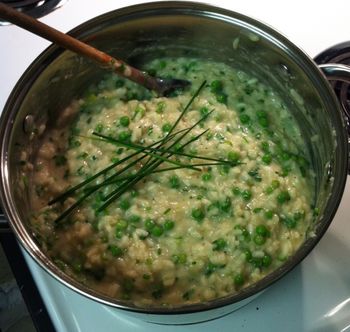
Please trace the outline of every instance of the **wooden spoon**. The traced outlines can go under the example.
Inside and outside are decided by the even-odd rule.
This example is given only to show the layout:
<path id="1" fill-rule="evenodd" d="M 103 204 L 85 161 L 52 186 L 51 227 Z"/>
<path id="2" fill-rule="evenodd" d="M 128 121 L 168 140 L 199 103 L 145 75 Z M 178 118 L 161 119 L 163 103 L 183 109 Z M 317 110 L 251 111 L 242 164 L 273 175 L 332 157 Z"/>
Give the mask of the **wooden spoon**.
<path id="1" fill-rule="evenodd" d="M 129 65 L 123 61 L 115 58 L 95 48 L 76 39 L 53 28 L 0 2 L 0 18 L 4 19 L 12 23 L 46 39 L 71 51 L 91 59 L 113 71 L 125 78 L 135 82 L 143 86 L 148 89 L 156 92 L 160 95 L 166 95 L 170 92 L 176 89 L 182 89 L 192 84 L 187 80 L 167 78 L 168 79 L 154 77 Z"/>

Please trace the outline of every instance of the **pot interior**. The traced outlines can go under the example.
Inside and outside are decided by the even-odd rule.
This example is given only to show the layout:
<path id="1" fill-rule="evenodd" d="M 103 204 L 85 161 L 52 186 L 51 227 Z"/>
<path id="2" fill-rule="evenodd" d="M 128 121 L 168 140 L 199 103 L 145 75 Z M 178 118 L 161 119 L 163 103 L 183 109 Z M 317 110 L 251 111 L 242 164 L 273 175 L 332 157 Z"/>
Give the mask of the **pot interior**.
<path id="1" fill-rule="evenodd" d="M 263 280 L 228 299 L 215 302 L 214 306 L 240 300 L 262 289 L 292 268 L 311 250 L 328 227 L 341 198 L 346 176 L 346 140 L 339 108 L 330 87 L 313 62 L 285 38 L 270 28 L 242 15 L 200 4 L 162 2 L 126 8 L 96 18 L 71 31 L 73 35 L 104 51 L 141 69 L 150 60 L 164 56 L 196 58 L 225 63 L 258 79 L 265 84 L 271 86 L 291 109 L 304 137 L 305 149 L 310 155 L 315 178 L 315 200 L 313 204 L 319 215 L 312 234 L 294 257 L 287 261 L 282 268 Z M 31 170 L 23 167 L 23 160 L 33 161 L 43 132 L 50 129 L 50 124 L 56 122 L 61 112 L 73 99 L 81 97 L 91 84 L 101 80 L 107 71 L 88 60 L 52 45 L 31 66 L 23 76 L 10 97 L 5 109 L 2 121 L 3 142 L 2 151 L 2 169 L 3 203 L 12 225 L 22 243 L 35 259 L 57 277 L 82 292 L 95 296 L 94 292 L 83 287 L 57 269 L 40 250 L 31 235 L 28 219 L 31 209 L 27 190 L 31 180 Z M 99 296 L 106 304 L 119 305 L 115 300 Z"/>

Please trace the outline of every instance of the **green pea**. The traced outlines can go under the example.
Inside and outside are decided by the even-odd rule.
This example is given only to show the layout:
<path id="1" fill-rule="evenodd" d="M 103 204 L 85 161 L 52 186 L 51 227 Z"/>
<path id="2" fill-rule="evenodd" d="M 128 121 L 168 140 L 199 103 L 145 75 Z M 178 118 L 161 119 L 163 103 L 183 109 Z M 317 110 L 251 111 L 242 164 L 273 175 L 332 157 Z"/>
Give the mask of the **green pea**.
<path id="1" fill-rule="evenodd" d="M 228 161 L 229 161 L 236 165 L 237 164 L 239 163 L 240 158 L 240 154 L 238 152 L 230 151 L 227 156 Z"/>
<path id="2" fill-rule="evenodd" d="M 287 161 L 291 159 L 291 155 L 290 153 L 286 151 L 282 151 L 279 155 L 282 160 Z"/>
<path id="3" fill-rule="evenodd" d="M 246 201 L 250 201 L 252 197 L 252 192 L 249 190 L 243 190 L 241 194 L 242 194 L 242 198 Z"/>
<path id="4" fill-rule="evenodd" d="M 124 199 L 120 201 L 119 206 L 121 209 L 125 211 L 129 209 L 131 205 L 130 201 L 126 199 Z"/>
<path id="5" fill-rule="evenodd" d="M 242 231 L 242 235 L 244 239 L 245 242 L 249 242 L 251 240 L 251 236 L 249 232 L 246 228 L 243 228 Z"/>
<path id="6" fill-rule="evenodd" d="M 269 186 L 265 189 L 265 193 L 269 195 L 275 190 L 271 187 L 273 186 Z"/>
<path id="7" fill-rule="evenodd" d="M 264 140 L 261 144 L 261 147 L 264 152 L 267 153 L 269 152 L 269 143 L 265 141 Z"/>
<path id="8" fill-rule="evenodd" d="M 219 103 L 226 104 L 227 102 L 227 98 L 228 98 L 227 94 L 226 94 L 222 92 L 216 94 L 216 99 Z"/>
<path id="9" fill-rule="evenodd" d="M 116 230 L 115 235 L 115 236 L 117 239 L 121 239 L 124 235 L 124 231 L 120 230 Z"/>
<path id="10" fill-rule="evenodd" d="M 174 228 L 175 224 L 175 222 L 171 220 L 166 220 L 163 227 L 164 227 L 164 230 L 168 231 Z"/>
<path id="11" fill-rule="evenodd" d="M 160 101 L 162 102 L 158 102 L 156 109 L 156 113 L 160 114 L 164 112 L 166 105 L 164 101 Z"/>
<path id="12" fill-rule="evenodd" d="M 180 180 L 178 176 L 174 175 L 169 178 L 169 184 L 171 188 L 176 189 L 180 188 Z"/>
<path id="13" fill-rule="evenodd" d="M 211 82 L 210 86 L 211 92 L 216 93 L 222 90 L 223 89 L 223 85 L 221 81 L 217 80 L 215 80 Z"/>
<path id="14" fill-rule="evenodd" d="M 55 165 L 58 166 L 62 166 L 66 164 L 67 160 L 67 158 L 63 155 L 55 155 L 53 158 L 55 162 Z"/>
<path id="15" fill-rule="evenodd" d="M 123 142 L 130 141 L 132 135 L 130 131 L 121 131 L 118 136 L 118 139 Z"/>
<path id="16" fill-rule="evenodd" d="M 251 259 L 251 263 L 252 263 L 254 267 L 259 268 L 261 268 L 263 264 L 263 258 L 259 257 L 254 257 Z"/>
<path id="17" fill-rule="evenodd" d="M 259 245 L 263 245 L 266 241 L 266 238 L 264 236 L 257 234 L 256 234 L 253 239 L 255 244 L 261 246 Z"/>
<path id="18" fill-rule="evenodd" d="M 303 212 L 297 211 L 299 212 L 295 212 L 293 216 L 293 219 L 296 221 L 298 221 L 302 219 L 303 217 L 304 219 L 305 213 Z"/>
<path id="19" fill-rule="evenodd" d="M 262 160 L 264 163 L 268 165 L 271 164 L 272 160 L 272 158 L 271 154 L 267 153 L 264 155 L 263 154 Z"/>
<path id="20" fill-rule="evenodd" d="M 186 253 L 180 253 L 176 255 L 174 255 L 173 254 L 172 259 L 175 264 L 185 264 L 187 261 L 187 257 Z"/>
<path id="21" fill-rule="evenodd" d="M 202 176 L 202 180 L 206 182 L 211 180 L 212 178 L 212 174 L 208 172 L 209 173 L 204 173 Z"/>
<path id="22" fill-rule="evenodd" d="M 231 168 L 231 166 L 229 165 L 221 165 L 220 167 L 220 171 L 219 171 L 221 175 L 225 175 L 228 174 Z"/>
<path id="23" fill-rule="evenodd" d="M 223 213 L 228 213 L 231 209 L 231 201 L 229 197 L 228 196 L 225 200 L 219 203 L 219 207 L 220 211 L 225 212 Z"/>
<path id="24" fill-rule="evenodd" d="M 265 218 L 269 220 L 272 219 L 274 214 L 273 211 L 269 210 L 266 210 L 264 214 Z"/>
<path id="25" fill-rule="evenodd" d="M 218 265 L 213 263 L 209 262 L 205 268 L 204 272 L 205 276 L 209 276 L 218 269 Z"/>
<path id="26" fill-rule="evenodd" d="M 232 190 L 232 193 L 236 196 L 237 196 L 241 195 L 241 191 L 240 188 L 236 187 L 235 186 Z"/>
<path id="27" fill-rule="evenodd" d="M 124 148 L 118 148 L 116 152 L 118 155 L 122 154 L 124 152 Z"/>
<path id="28" fill-rule="evenodd" d="M 254 170 L 250 170 L 248 173 L 248 175 L 252 177 L 256 182 L 261 182 L 262 180 L 262 178 L 260 174 L 259 173 L 258 169 L 252 169 Z"/>
<path id="29" fill-rule="evenodd" d="M 249 249 L 245 249 L 244 252 L 245 258 L 247 262 L 250 262 L 252 258 L 252 254 L 250 250 Z"/>
<path id="30" fill-rule="evenodd" d="M 262 118 L 258 118 L 258 122 L 260 125 L 261 126 L 264 128 L 267 128 L 269 124 L 269 122 L 267 118 L 263 117 Z"/>
<path id="31" fill-rule="evenodd" d="M 98 123 L 95 128 L 94 131 L 98 133 L 101 133 L 102 132 L 104 127 L 102 123 Z"/>
<path id="32" fill-rule="evenodd" d="M 293 218 L 288 217 L 284 217 L 280 216 L 280 218 L 282 222 L 288 229 L 292 229 L 296 228 L 297 224 L 297 220 L 296 220 Z"/>
<path id="33" fill-rule="evenodd" d="M 278 194 L 277 198 L 277 202 L 280 204 L 283 204 L 289 201 L 290 201 L 291 197 L 288 191 L 282 191 L 282 192 Z"/>
<path id="34" fill-rule="evenodd" d="M 244 283 L 244 278 L 243 274 L 240 273 L 236 275 L 235 274 L 234 281 L 235 286 L 239 286 L 238 287 L 243 285 Z"/>
<path id="35" fill-rule="evenodd" d="M 123 87 L 125 83 L 123 80 L 117 80 L 115 83 L 115 87 L 118 88 Z"/>
<path id="36" fill-rule="evenodd" d="M 170 123 L 166 123 L 162 126 L 162 131 L 165 133 L 171 132 L 170 131 L 172 127 L 172 124 Z"/>
<path id="37" fill-rule="evenodd" d="M 155 222 L 151 219 L 147 218 L 149 219 L 146 219 L 145 223 L 145 227 L 148 232 L 150 232 L 155 226 Z"/>
<path id="38" fill-rule="evenodd" d="M 202 222 L 204 220 L 205 216 L 205 212 L 203 208 L 194 208 L 196 209 L 192 209 L 192 213 L 191 214 L 194 219 L 198 222 Z"/>
<path id="39" fill-rule="evenodd" d="M 159 237 L 164 233 L 163 227 L 160 225 L 155 225 L 151 230 L 151 234 L 154 236 Z"/>
<path id="40" fill-rule="evenodd" d="M 269 236 L 270 233 L 268 229 L 265 225 L 258 225 L 257 227 L 256 225 L 255 232 L 256 234 L 261 236 L 265 237 Z"/>
<path id="41" fill-rule="evenodd" d="M 199 111 L 202 118 L 203 117 L 204 117 L 208 115 L 209 111 L 210 110 L 206 107 L 202 107 L 202 109 L 201 107 Z"/>
<path id="42" fill-rule="evenodd" d="M 123 252 L 123 250 L 119 247 L 114 245 L 110 245 L 108 248 L 110 251 L 112 255 L 112 256 L 117 257 L 118 257 L 122 256 Z"/>
<path id="43" fill-rule="evenodd" d="M 282 169 L 281 176 L 284 177 L 288 176 L 291 170 L 291 167 L 287 165 L 283 165 L 285 166 L 282 166 Z"/>
<path id="44" fill-rule="evenodd" d="M 137 215 L 132 215 L 128 218 L 129 222 L 134 223 L 139 223 L 141 221 L 141 217 Z"/>
<path id="45" fill-rule="evenodd" d="M 227 241 L 222 238 L 219 238 L 212 242 L 213 246 L 212 250 L 215 251 L 223 251 L 227 246 Z"/>
<path id="46" fill-rule="evenodd" d="M 240 118 L 240 122 L 243 124 L 247 124 L 250 123 L 250 117 L 246 114 L 242 114 L 238 117 Z"/>
<path id="47" fill-rule="evenodd" d="M 130 123 L 130 120 L 128 116 L 122 116 L 119 120 L 120 125 L 124 127 L 128 127 Z"/>
<path id="48" fill-rule="evenodd" d="M 127 221 L 122 219 L 123 220 L 119 220 L 115 227 L 116 230 L 119 231 L 126 230 L 128 226 L 128 222 Z"/>
<path id="49" fill-rule="evenodd" d="M 267 254 L 266 253 L 262 259 L 262 266 L 267 267 L 271 265 L 272 261 L 272 257 L 269 255 Z"/>
<path id="50" fill-rule="evenodd" d="M 280 186 L 280 182 L 277 180 L 273 180 L 271 183 L 272 188 L 275 189 L 276 189 Z"/>

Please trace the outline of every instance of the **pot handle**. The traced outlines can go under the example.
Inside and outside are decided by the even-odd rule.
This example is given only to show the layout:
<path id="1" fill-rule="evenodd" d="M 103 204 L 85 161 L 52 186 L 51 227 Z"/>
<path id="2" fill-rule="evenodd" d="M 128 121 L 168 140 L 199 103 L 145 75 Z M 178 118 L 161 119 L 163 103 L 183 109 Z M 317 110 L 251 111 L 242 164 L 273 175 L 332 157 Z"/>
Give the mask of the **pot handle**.
<path id="1" fill-rule="evenodd" d="M 319 67 L 322 71 L 326 77 L 328 81 L 332 84 L 336 94 L 342 107 L 343 112 L 345 117 L 345 121 L 347 126 L 347 130 L 349 135 L 349 144 L 350 142 L 350 66 L 344 64 L 330 63 L 320 64 Z"/>
<path id="2" fill-rule="evenodd" d="M 322 71 L 332 86 L 340 103 L 341 104 L 348 135 L 348 144 L 350 148 L 350 66 L 344 64 L 330 63 L 326 63 L 324 64 L 320 64 L 319 67 Z M 350 165 L 348 168 L 348 173 L 350 176 Z M 350 164 L 350 151 L 349 153 L 348 159 Z"/>

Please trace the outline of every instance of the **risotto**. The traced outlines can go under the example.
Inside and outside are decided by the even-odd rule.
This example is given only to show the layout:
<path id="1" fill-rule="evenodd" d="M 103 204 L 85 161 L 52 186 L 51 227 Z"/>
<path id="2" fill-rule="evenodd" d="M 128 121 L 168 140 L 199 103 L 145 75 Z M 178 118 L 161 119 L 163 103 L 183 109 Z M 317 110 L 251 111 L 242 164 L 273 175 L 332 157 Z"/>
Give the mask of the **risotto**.
<path id="1" fill-rule="evenodd" d="M 291 113 L 275 92 L 257 79 L 223 64 L 181 58 L 156 60 L 148 65 L 148 71 L 164 77 L 169 76 L 189 79 L 193 84 L 188 90 L 159 98 L 133 84 L 111 75 L 89 90 L 83 98 L 73 101 L 47 135 L 38 152 L 33 175 L 33 216 L 31 220 L 34 232 L 43 249 L 61 269 L 97 291 L 112 297 L 131 301 L 142 306 L 164 305 L 173 306 L 206 301 L 232 294 L 256 282 L 283 264 L 304 242 L 313 219 L 313 178 L 307 154 L 304 150 L 301 135 Z"/>

